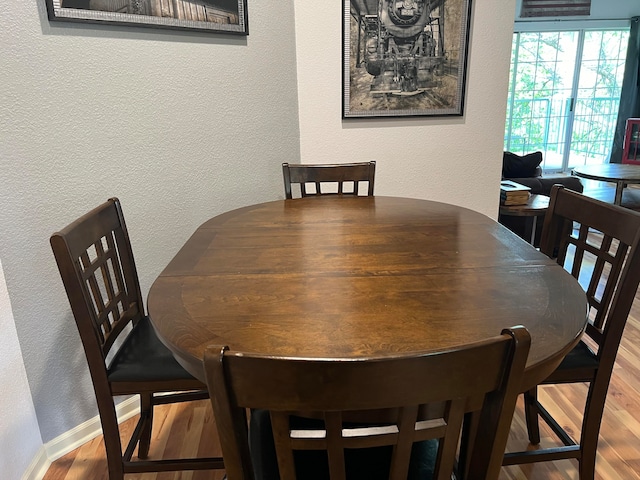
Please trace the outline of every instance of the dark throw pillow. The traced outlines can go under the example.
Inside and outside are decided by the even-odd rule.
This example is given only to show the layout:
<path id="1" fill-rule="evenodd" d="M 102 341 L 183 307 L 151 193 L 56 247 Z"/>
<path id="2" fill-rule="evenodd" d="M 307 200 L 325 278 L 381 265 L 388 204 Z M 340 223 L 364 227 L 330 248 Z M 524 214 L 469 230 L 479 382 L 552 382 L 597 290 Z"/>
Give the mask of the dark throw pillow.
<path id="1" fill-rule="evenodd" d="M 503 163 L 502 174 L 503 178 L 525 178 L 534 176 L 537 168 L 543 160 L 542 152 L 539 151 L 522 156 L 511 152 L 505 151 L 503 155 Z"/>

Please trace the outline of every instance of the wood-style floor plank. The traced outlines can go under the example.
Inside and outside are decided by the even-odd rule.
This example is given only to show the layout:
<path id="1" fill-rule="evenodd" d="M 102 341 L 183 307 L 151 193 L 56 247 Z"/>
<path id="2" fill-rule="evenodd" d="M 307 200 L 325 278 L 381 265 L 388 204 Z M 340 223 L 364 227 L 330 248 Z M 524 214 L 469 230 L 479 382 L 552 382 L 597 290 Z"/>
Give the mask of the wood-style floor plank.
<path id="1" fill-rule="evenodd" d="M 152 440 L 149 455 L 149 459 L 174 458 L 178 456 L 221 456 L 220 448 L 210 403 L 204 400 L 196 402 L 159 406 L 154 409 L 154 420 Z M 105 451 L 102 436 L 99 436 L 57 460 L 49 468 L 43 480 L 108 480 Z M 170 472 L 135 474 L 125 475 L 126 480 L 223 480 L 224 471 L 201 471 L 199 472 Z M 127 443 L 138 417 L 136 416 L 121 424 L 122 442 Z"/>
<path id="2" fill-rule="evenodd" d="M 636 293 L 636 299 L 623 336 L 611 382 L 601 428 L 595 478 L 601 480 L 640 480 L 640 351 L 638 347 L 640 338 L 640 296 Z M 543 403 L 560 423 L 579 436 L 579 422 L 581 415 L 576 415 L 583 407 L 587 388 L 583 383 L 573 385 L 552 385 L 539 388 L 539 396 Z M 517 479 L 542 480 L 578 479 L 577 470 L 577 460 L 564 460 L 560 461 L 509 467 L 503 468 L 501 480 L 513 480 Z M 520 400 L 512 426 L 508 449 L 513 450 L 527 448 L 526 428 L 522 412 L 522 404 Z M 559 445 L 550 430 L 544 423 L 540 421 L 542 446 Z"/>

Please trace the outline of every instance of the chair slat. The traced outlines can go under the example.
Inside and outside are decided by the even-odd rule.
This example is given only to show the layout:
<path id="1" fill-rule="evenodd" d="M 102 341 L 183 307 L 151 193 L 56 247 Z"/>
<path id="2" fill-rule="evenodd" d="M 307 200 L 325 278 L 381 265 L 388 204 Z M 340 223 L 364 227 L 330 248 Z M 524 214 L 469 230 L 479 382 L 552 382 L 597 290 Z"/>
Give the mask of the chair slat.
<path id="1" fill-rule="evenodd" d="M 412 449 L 414 442 L 415 430 L 419 410 L 418 405 L 413 405 L 402 408 L 399 417 L 398 425 L 399 433 L 398 438 L 394 446 L 391 467 L 390 478 L 394 480 L 406 479 L 408 473 Z"/>

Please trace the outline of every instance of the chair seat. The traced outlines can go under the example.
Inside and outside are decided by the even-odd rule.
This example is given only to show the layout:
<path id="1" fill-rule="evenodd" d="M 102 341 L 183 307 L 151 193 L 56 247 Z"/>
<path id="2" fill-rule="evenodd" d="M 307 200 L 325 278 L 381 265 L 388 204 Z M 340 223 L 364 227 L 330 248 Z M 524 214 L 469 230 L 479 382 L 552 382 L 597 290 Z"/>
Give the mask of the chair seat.
<path id="1" fill-rule="evenodd" d="M 114 358 L 108 370 L 108 378 L 110 382 L 134 382 L 157 381 L 195 380 L 175 359 L 170 351 L 158 338 L 151 324 L 148 316 L 142 318 L 131 332 Z"/>
<path id="2" fill-rule="evenodd" d="M 558 367 L 542 384 L 567 383 L 588 382 L 592 380 L 599 367 L 599 362 L 597 357 L 589 347 L 581 340 L 572 351 L 566 356 Z"/>
<path id="3" fill-rule="evenodd" d="M 574 369 L 579 368 L 597 368 L 599 363 L 597 357 L 589 347 L 582 341 L 580 341 L 569 354 L 565 357 L 560 365 L 559 364 L 558 370 Z"/>

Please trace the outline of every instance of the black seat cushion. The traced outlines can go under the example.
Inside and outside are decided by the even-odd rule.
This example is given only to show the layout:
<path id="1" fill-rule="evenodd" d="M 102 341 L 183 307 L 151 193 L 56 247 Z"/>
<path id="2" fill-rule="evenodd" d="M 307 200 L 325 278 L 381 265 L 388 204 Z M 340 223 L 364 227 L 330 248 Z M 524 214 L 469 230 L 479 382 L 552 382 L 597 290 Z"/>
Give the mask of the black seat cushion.
<path id="1" fill-rule="evenodd" d="M 558 370 L 566 370 L 580 368 L 597 368 L 599 364 L 597 357 L 589 347 L 581 340 L 563 360 L 557 369 Z"/>
<path id="2" fill-rule="evenodd" d="M 194 378 L 176 361 L 172 354 L 158 338 L 152 326 L 148 317 L 144 317 L 138 322 L 114 357 L 108 370 L 108 379 L 112 382 L 173 380 L 192 379 Z"/>
<path id="3" fill-rule="evenodd" d="M 250 447 L 252 460 L 257 480 L 280 480 L 269 412 L 264 410 L 252 410 L 250 421 Z M 374 480 L 388 480 L 392 450 L 391 445 L 364 449 L 346 449 L 345 459 L 347 478 Z M 434 471 L 438 445 L 438 440 L 428 440 L 413 444 L 409 470 L 408 480 L 432 480 Z M 323 451 L 294 451 L 294 458 L 297 478 L 307 480 L 329 480 L 327 453 Z M 323 421 L 297 417 L 292 417 L 291 429 L 323 429 Z"/>

